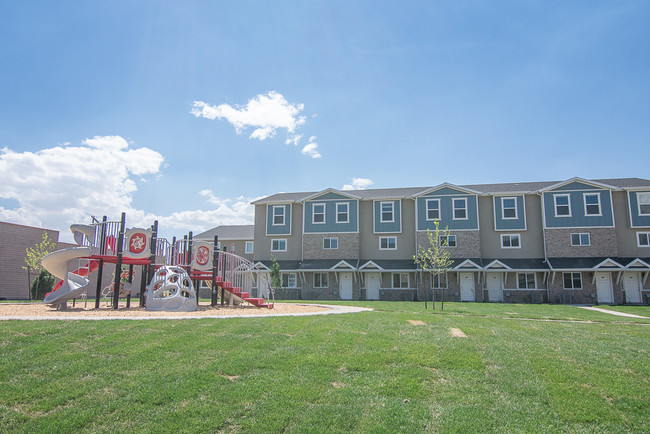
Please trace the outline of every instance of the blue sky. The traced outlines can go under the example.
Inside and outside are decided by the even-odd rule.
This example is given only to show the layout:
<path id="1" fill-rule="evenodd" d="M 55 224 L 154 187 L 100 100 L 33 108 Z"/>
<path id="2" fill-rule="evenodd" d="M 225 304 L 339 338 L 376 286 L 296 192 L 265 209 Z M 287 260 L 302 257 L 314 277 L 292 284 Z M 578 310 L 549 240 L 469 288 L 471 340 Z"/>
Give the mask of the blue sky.
<path id="1" fill-rule="evenodd" d="M 0 11 L 0 220 L 61 230 L 65 239 L 69 224 L 87 222 L 91 214 L 116 218 L 126 210 L 130 225 L 148 226 L 157 218 L 165 236 L 197 232 L 222 224 L 252 223 L 250 200 L 279 192 L 312 191 L 348 186 L 377 188 L 501 182 L 563 180 L 569 178 L 650 177 L 650 2 L 644 1 L 293 1 L 155 1 L 3 2 Z"/>

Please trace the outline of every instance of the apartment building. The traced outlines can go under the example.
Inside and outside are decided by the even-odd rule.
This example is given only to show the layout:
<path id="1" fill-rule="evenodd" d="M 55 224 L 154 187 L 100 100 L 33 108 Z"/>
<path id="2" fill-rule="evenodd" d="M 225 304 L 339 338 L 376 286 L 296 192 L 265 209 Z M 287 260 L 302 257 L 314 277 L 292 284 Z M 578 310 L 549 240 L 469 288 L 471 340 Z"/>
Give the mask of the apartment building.
<path id="1" fill-rule="evenodd" d="M 647 303 L 650 292 L 650 180 L 631 178 L 592 180 L 573 178 L 565 181 L 467 185 L 444 184 L 434 187 L 379 189 L 345 191 L 330 189 L 319 192 L 280 193 L 255 201 L 255 218 L 251 248 L 253 260 L 261 268 L 270 268 L 272 256 L 280 264 L 284 287 L 297 298 L 359 300 L 423 300 L 426 290 L 440 298 L 443 290 L 446 299 L 460 301 L 638 304 Z M 435 228 L 436 221 L 450 232 L 448 243 L 453 261 L 452 269 L 445 275 L 435 278 L 419 269 L 413 259 L 418 245 L 427 243 L 426 230 Z"/>

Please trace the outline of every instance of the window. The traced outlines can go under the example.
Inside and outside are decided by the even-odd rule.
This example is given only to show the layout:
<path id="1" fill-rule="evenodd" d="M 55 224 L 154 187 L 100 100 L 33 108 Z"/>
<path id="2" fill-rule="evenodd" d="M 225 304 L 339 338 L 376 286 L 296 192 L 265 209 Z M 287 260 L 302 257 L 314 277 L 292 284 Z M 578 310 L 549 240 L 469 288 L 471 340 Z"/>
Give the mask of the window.
<path id="1" fill-rule="evenodd" d="M 394 222 L 394 202 L 381 202 L 380 205 L 381 214 L 380 217 L 380 222 L 383 223 Z"/>
<path id="2" fill-rule="evenodd" d="M 521 246 L 520 239 L 520 235 L 518 234 L 502 234 L 501 237 L 501 242 L 502 248 L 520 248 Z"/>
<path id="3" fill-rule="evenodd" d="M 569 236 L 571 236 L 571 245 L 574 246 L 589 246 L 590 244 L 590 234 L 588 233 L 573 233 Z"/>
<path id="4" fill-rule="evenodd" d="M 569 195 L 554 195 L 555 213 L 555 217 L 570 217 L 571 215 L 570 199 Z"/>
<path id="5" fill-rule="evenodd" d="M 502 219 L 517 219 L 517 203 L 516 198 L 512 197 L 501 197 L 502 211 Z"/>
<path id="6" fill-rule="evenodd" d="M 285 239 L 273 239 L 272 242 L 271 251 L 276 252 L 283 252 L 287 250 L 287 240 Z"/>
<path id="7" fill-rule="evenodd" d="M 598 216 L 602 215 L 601 213 L 600 198 L 600 193 L 584 193 L 583 195 L 584 199 L 585 213 L 586 216 Z"/>
<path id="8" fill-rule="evenodd" d="M 637 195 L 638 207 L 639 215 L 646 216 L 650 215 L 650 192 L 638 192 Z"/>
<path id="9" fill-rule="evenodd" d="M 447 276 L 445 272 L 444 274 L 440 274 L 432 275 L 431 280 L 431 288 L 436 289 L 440 289 L 447 288 Z"/>
<path id="10" fill-rule="evenodd" d="M 440 219 L 440 199 L 426 199 L 426 220 L 430 221 Z"/>
<path id="11" fill-rule="evenodd" d="M 536 289 L 536 278 L 535 273 L 517 273 L 517 289 Z"/>
<path id="12" fill-rule="evenodd" d="M 338 249 L 338 238 L 334 237 L 332 238 L 324 238 L 323 241 L 323 249 Z"/>
<path id="13" fill-rule="evenodd" d="M 285 206 L 273 206 L 272 210 L 273 216 L 273 223 L 271 223 L 275 226 L 281 226 L 285 224 Z"/>
<path id="14" fill-rule="evenodd" d="M 564 285 L 564 289 L 582 289 L 582 281 L 580 272 L 564 272 L 563 275 Z"/>
<path id="15" fill-rule="evenodd" d="M 440 237 L 440 246 L 455 247 L 457 246 L 456 237 L 456 235 L 450 235 L 446 236 L 442 235 Z"/>
<path id="16" fill-rule="evenodd" d="M 315 224 L 324 224 L 325 222 L 325 204 L 313 204 L 312 211 L 313 209 L 312 218 L 312 223 Z"/>
<path id="17" fill-rule="evenodd" d="M 296 288 L 297 286 L 297 274 L 295 273 L 282 273 L 281 278 L 282 276 L 282 287 L 287 288 Z"/>
<path id="18" fill-rule="evenodd" d="M 467 220 L 467 198 L 456 198 L 452 199 L 453 209 L 453 220 Z"/>
<path id="19" fill-rule="evenodd" d="M 349 223 L 349 203 L 337 203 L 336 206 L 336 212 L 337 210 L 336 219 L 336 223 Z"/>
<path id="20" fill-rule="evenodd" d="M 393 272 L 392 277 L 393 288 L 400 289 L 404 289 L 409 288 L 409 274 L 407 273 L 394 273 Z"/>
<path id="21" fill-rule="evenodd" d="M 245 246 L 245 253 L 248 254 L 253 254 L 254 250 L 254 242 L 252 241 L 246 241 Z"/>
<path id="22" fill-rule="evenodd" d="M 313 287 L 316 288 L 328 288 L 328 274 L 326 273 L 314 273 L 313 278 Z"/>
<path id="23" fill-rule="evenodd" d="M 637 236 L 638 247 L 650 247 L 650 232 L 639 232 L 638 231 Z"/>
<path id="24" fill-rule="evenodd" d="M 396 237 L 380 237 L 379 241 L 380 245 L 380 250 L 396 250 Z"/>

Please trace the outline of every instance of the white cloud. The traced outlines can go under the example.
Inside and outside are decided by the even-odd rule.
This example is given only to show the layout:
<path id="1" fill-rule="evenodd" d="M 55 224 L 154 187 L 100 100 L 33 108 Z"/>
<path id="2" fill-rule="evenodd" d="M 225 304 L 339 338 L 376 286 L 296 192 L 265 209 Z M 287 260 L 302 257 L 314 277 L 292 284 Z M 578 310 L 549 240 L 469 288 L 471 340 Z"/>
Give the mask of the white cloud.
<path id="1" fill-rule="evenodd" d="M 275 91 L 271 91 L 267 94 L 254 97 L 243 107 L 234 107 L 228 104 L 222 104 L 214 106 L 202 101 L 194 101 L 191 113 L 198 117 L 203 117 L 209 119 L 224 119 L 234 126 L 237 134 L 241 134 L 248 127 L 255 128 L 249 137 L 262 140 L 275 136 L 278 129 L 286 129 L 288 133 L 294 133 L 297 127 L 306 123 L 306 117 L 300 115 L 304 108 L 304 104 L 290 104 L 282 95 Z"/>
<path id="2" fill-rule="evenodd" d="M 317 136 L 313 136 L 309 138 L 309 143 L 305 146 L 303 147 L 301 151 L 302 153 L 315 159 L 320 158 L 322 157 L 318 150 L 318 145 L 315 141 Z"/>
<path id="3" fill-rule="evenodd" d="M 344 184 L 342 188 L 344 190 L 362 190 L 367 188 L 374 184 L 372 180 L 364 178 L 353 178 L 352 180 L 352 184 Z"/>
<path id="4" fill-rule="evenodd" d="M 302 134 L 298 135 L 295 135 L 287 139 L 285 142 L 286 145 L 293 144 L 294 146 L 298 146 L 300 141 L 303 136 Z"/>
<path id="5" fill-rule="evenodd" d="M 197 233 L 222 224 L 252 224 L 254 217 L 254 207 L 248 203 L 256 198 L 221 199 L 215 196 L 211 190 L 203 190 L 198 193 L 206 199 L 206 209 L 177 211 L 167 216 L 155 215 L 134 207 L 133 195 L 137 190 L 137 183 L 143 175 L 159 175 L 164 159 L 160 153 L 144 147 L 131 149 L 128 142 L 119 136 L 97 136 L 83 141 L 79 146 L 64 145 L 45 149 L 37 152 L 15 152 L 7 148 L 0 149 L 0 199 L 8 199 L 8 203 L 17 202 L 18 206 L 5 208 L 0 205 L 0 220 L 39 227 L 59 230 L 61 240 L 72 241 L 69 225 L 76 223 L 89 223 L 91 215 L 101 216 L 106 215 L 111 219 L 118 219 L 122 211 L 127 212 L 127 226 L 148 227 L 157 219 L 163 236 L 183 234 L 191 230 Z"/>

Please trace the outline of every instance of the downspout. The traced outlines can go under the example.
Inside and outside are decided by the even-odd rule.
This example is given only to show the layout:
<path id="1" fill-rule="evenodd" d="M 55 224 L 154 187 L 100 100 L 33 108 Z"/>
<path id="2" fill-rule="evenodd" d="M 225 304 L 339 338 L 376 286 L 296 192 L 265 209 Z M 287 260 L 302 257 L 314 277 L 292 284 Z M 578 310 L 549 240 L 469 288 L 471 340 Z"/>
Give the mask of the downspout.
<path id="1" fill-rule="evenodd" d="M 550 264 L 548 261 L 547 252 L 546 233 L 546 229 L 545 208 L 543 198 L 543 193 L 538 191 L 537 193 L 540 198 L 540 203 L 542 215 L 542 232 L 543 238 L 544 262 L 548 265 L 550 270 Z M 546 287 L 547 297 L 548 303 L 551 303 L 550 296 L 550 279 L 547 279 L 546 283 Z"/>

